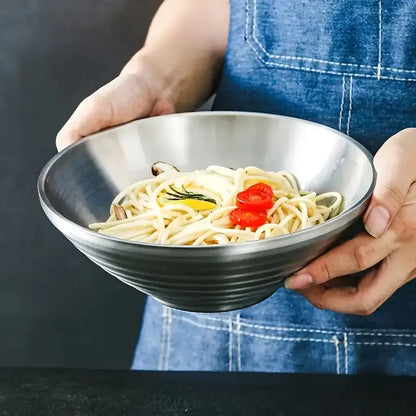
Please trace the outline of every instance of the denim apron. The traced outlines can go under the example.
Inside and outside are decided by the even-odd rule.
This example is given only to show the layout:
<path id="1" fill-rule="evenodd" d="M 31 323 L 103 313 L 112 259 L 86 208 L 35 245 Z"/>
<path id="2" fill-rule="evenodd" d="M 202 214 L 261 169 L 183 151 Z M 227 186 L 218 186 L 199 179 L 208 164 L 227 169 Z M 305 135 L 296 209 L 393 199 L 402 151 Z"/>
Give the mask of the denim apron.
<path id="1" fill-rule="evenodd" d="M 315 121 L 343 131 L 358 140 L 374 153 L 389 136 L 406 127 L 416 126 L 416 0 L 392 0 L 231 0 L 231 16 L 228 48 L 221 81 L 217 93 L 214 110 L 231 110 L 254 111 L 282 114 Z M 148 299 L 142 330 L 132 367 L 136 369 L 291 372 L 320 372 L 342 374 L 369 372 L 416 375 L 416 279 L 399 290 L 375 313 L 367 317 L 344 315 L 316 309 L 300 296 L 282 288 L 261 304 L 237 311 L 218 314 L 197 314 L 174 310 Z"/>

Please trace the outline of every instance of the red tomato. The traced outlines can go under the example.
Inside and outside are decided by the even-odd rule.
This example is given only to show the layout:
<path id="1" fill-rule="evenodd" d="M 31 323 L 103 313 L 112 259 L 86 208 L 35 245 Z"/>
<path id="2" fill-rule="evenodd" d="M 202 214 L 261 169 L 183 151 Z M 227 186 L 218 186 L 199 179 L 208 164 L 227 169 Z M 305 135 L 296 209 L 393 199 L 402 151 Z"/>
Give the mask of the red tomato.
<path id="1" fill-rule="evenodd" d="M 235 208 L 230 214 L 230 220 L 234 225 L 238 225 L 244 228 L 250 227 L 251 228 L 257 228 L 266 223 L 267 217 L 265 212 L 254 212 L 246 211 L 240 208 Z"/>
<path id="2" fill-rule="evenodd" d="M 263 183 L 258 183 L 241 192 L 237 194 L 237 206 L 247 211 L 265 211 L 273 206 L 273 192 L 272 188 L 268 185 Z"/>
<path id="3" fill-rule="evenodd" d="M 271 198 L 274 196 L 272 187 L 270 185 L 263 183 L 260 182 L 249 187 L 246 191 L 261 191 L 265 193 Z"/>

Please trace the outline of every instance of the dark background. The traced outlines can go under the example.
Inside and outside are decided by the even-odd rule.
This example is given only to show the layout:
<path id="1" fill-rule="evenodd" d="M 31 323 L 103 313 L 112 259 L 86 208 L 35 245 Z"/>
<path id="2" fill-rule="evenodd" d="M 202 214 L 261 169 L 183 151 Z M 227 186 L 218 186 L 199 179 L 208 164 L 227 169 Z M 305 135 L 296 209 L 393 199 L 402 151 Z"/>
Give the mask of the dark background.
<path id="1" fill-rule="evenodd" d="M 0 7 L 0 126 L 1 140 L 0 163 L 0 304 L 0 366 L 61 366 L 103 368 L 129 368 L 140 325 L 144 297 L 138 292 L 112 278 L 84 257 L 48 222 L 39 205 L 36 190 L 36 181 L 41 168 L 55 152 L 55 137 L 58 130 L 83 98 L 116 76 L 130 56 L 142 46 L 148 25 L 161 0 L 2 0 Z"/>

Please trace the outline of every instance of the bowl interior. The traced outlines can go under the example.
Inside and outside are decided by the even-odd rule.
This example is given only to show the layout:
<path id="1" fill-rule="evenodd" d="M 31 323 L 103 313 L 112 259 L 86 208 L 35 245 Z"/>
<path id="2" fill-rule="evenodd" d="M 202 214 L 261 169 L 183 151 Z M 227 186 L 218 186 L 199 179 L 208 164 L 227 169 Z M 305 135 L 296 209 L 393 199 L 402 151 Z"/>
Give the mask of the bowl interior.
<path id="1" fill-rule="evenodd" d="M 341 133 L 319 125 L 288 117 L 243 113 L 193 113 L 159 117 L 137 121 L 93 135 L 56 156 L 44 172 L 40 185 L 51 206 L 63 216 L 81 226 L 107 219 L 110 202 L 119 191 L 133 182 L 151 177 L 150 168 L 153 162 L 161 160 L 172 164 L 185 171 L 205 168 L 212 164 L 235 168 L 254 165 L 266 170 L 278 171 L 285 170 L 295 175 L 301 188 L 318 192 L 335 191 L 342 193 L 346 211 L 360 201 L 371 186 L 374 177 L 371 159 L 368 152 Z"/>

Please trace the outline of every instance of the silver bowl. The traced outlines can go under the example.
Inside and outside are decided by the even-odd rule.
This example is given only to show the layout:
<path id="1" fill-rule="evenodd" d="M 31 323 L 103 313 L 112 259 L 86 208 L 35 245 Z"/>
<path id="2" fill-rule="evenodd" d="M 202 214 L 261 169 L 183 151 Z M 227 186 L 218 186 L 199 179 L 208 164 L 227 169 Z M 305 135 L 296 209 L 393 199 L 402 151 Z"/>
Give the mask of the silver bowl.
<path id="1" fill-rule="evenodd" d="M 255 113 L 229 112 L 202 112 L 157 117 L 136 121 L 89 136 L 58 154 L 47 163 L 38 180 L 38 190 L 41 204 L 50 221 L 84 254 L 113 276 L 173 308 L 201 312 L 217 312 L 243 308 L 264 300 L 283 284 L 284 279 L 324 252 L 341 238 L 361 217 L 367 205 L 375 184 L 375 174 L 370 153 L 358 143 L 338 131 L 313 123 L 288 117 Z M 89 223 L 106 220 L 112 198 L 123 188 L 137 180 L 149 178 L 152 163 L 159 160 L 166 161 L 185 171 L 201 169 L 213 164 L 229 167 L 242 167 L 252 165 L 268 170 L 285 170 L 294 174 L 302 188 L 322 192 L 331 190 L 343 193 L 345 204 L 343 213 L 321 225 L 289 235 L 252 242 L 214 246 L 168 246 L 125 241 L 96 233 L 87 228 Z"/>

